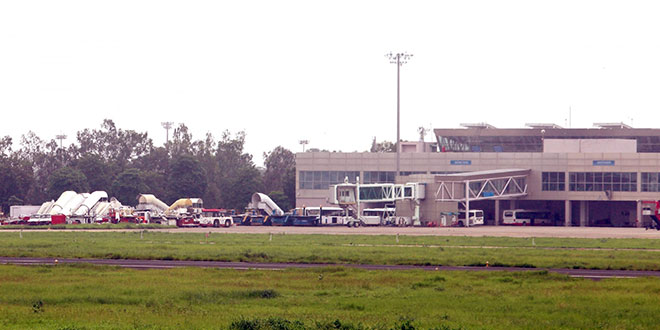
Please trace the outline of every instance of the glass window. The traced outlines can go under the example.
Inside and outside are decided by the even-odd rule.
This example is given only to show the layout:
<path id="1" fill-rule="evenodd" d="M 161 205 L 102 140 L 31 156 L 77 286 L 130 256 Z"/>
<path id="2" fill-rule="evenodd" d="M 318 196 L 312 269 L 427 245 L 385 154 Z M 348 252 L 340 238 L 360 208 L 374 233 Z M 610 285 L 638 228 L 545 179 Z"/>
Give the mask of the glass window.
<path id="1" fill-rule="evenodd" d="M 396 173 L 392 171 L 373 171 L 369 172 L 364 172 L 364 183 L 394 183 Z"/>
<path id="2" fill-rule="evenodd" d="M 348 177 L 349 182 L 356 182 L 359 172 L 357 171 L 299 171 L 299 189 L 314 189 L 318 190 L 327 189 L 332 185 L 340 183 L 343 183 L 345 178 Z"/>
<path id="3" fill-rule="evenodd" d="M 542 172 L 542 191 L 565 191 L 565 172 Z"/>
<path id="4" fill-rule="evenodd" d="M 654 172 L 656 173 L 650 172 L 643 172 L 641 175 L 641 190 L 644 192 L 656 192 L 660 191 L 660 185 L 658 184 L 658 180 L 660 177 L 660 173 Z"/>
<path id="5" fill-rule="evenodd" d="M 637 173 L 633 172 L 571 172 L 569 175 L 570 182 L 569 189 L 572 191 L 626 191 L 637 191 Z M 643 185 L 643 189 L 653 189 L 648 185 Z M 649 179 L 651 175 L 643 175 L 643 178 Z"/>

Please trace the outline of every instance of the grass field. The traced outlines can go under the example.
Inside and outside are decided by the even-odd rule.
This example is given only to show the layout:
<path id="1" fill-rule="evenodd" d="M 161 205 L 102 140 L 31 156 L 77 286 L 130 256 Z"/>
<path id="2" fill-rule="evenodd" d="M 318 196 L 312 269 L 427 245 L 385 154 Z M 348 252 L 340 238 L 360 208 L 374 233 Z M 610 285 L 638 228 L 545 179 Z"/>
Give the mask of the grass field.
<path id="1" fill-rule="evenodd" d="M 534 268 L 572 268 L 660 270 L 660 240 L 648 239 L 589 239 L 543 238 L 457 237 L 400 236 L 397 243 L 396 236 L 322 235 L 279 235 L 211 233 L 208 238 L 202 233 L 127 232 L 25 232 L 0 232 L 0 254 L 4 256 L 45 257 L 141 259 L 211 260 L 228 261 L 327 263 L 397 264 L 418 265 L 484 265 L 487 261 L 494 266 L 520 266 Z"/>
<path id="2" fill-rule="evenodd" d="M 413 329 L 400 326 L 408 324 L 417 329 L 500 329 L 523 328 L 570 329 L 578 328 L 633 329 L 658 328 L 657 314 L 660 303 L 660 279 L 652 278 L 593 280 L 577 279 L 541 271 L 521 273 L 475 272 L 371 271 L 336 267 L 301 270 L 269 271 L 248 271 L 205 269 L 135 270 L 87 265 L 59 265 L 34 267 L 0 266 L 0 327 L 4 329 L 23 329 L 27 328 L 60 329 L 124 328 L 139 329 L 241 329 L 262 319 L 276 317 L 305 325 L 302 329 L 336 329 L 335 319 L 347 329 L 367 328 L 382 329 Z"/>

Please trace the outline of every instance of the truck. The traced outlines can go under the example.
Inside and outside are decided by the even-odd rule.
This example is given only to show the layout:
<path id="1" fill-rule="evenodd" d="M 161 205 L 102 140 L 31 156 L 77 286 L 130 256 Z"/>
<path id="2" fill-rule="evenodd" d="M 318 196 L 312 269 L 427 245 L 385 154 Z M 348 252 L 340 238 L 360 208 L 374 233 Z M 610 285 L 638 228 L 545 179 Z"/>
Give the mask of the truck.
<path id="1" fill-rule="evenodd" d="M 223 209 L 202 209 L 201 214 L 195 214 L 195 218 L 198 225 L 204 227 L 229 227 L 233 225 L 233 218 L 227 215 L 227 210 Z"/>

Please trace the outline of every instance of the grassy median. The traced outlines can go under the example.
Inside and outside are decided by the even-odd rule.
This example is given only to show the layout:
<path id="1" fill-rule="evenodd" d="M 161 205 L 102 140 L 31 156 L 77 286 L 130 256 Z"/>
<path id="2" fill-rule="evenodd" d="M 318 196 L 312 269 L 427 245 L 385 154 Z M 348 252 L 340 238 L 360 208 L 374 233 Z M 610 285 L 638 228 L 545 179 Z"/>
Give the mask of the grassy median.
<path id="1" fill-rule="evenodd" d="M 247 234 L 202 233 L 129 232 L 0 232 L 0 256 L 31 257 L 142 259 L 239 261 L 264 262 L 336 263 L 465 266 L 473 265 L 516 266 L 535 268 L 579 268 L 604 269 L 660 270 L 660 240 L 650 239 L 605 239 L 458 237 L 396 236 Z"/>

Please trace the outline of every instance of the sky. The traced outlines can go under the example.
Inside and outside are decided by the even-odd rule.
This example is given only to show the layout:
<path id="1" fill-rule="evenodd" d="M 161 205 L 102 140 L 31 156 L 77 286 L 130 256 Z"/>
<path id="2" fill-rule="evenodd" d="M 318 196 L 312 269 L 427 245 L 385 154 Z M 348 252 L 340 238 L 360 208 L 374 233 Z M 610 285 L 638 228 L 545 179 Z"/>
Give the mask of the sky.
<path id="1" fill-rule="evenodd" d="M 75 142 L 75 133 L 85 128 L 99 128 L 104 118 L 113 119 L 119 128 L 148 132 L 155 145 L 163 145 L 166 136 L 160 122 L 184 123 L 198 140 L 210 132 L 218 138 L 223 130 L 247 132 L 246 149 L 260 166 L 263 153 L 280 145 L 295 152 L 302 151 L 301 139 L 310 141 L 306 147 L 349 152 L 369 150 L 372 139 L 396 141 L 396 65 L 390 64 L 385 53 L 407 52 L 414 55 L 400 70 L 401 139 L 419 140 L 418 128 L 459 128 L 461 123 L 486 122 L 500 128 L 524 127 L 526 123 L 554 123 L 566 127 L 592 127 L 595 122 L 622 122 L 640 128 L 657 128 L 660 117 L 660 4 L 653 1 L 469 1 L 135 1 L 0 1 L 0 136 L 9 135 L 17 142 L 29 129 L 45 140 L 66 133 L 65 145 Z"/>

